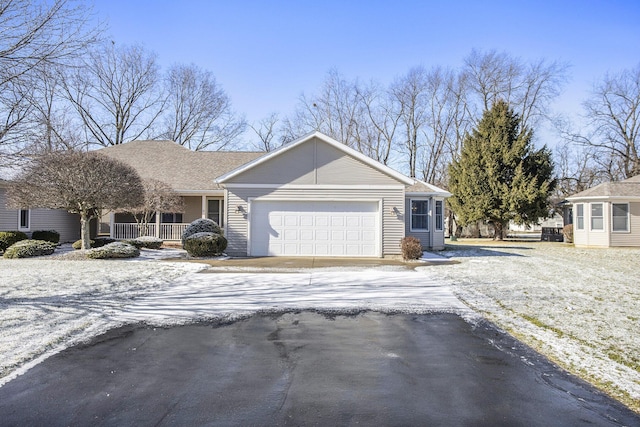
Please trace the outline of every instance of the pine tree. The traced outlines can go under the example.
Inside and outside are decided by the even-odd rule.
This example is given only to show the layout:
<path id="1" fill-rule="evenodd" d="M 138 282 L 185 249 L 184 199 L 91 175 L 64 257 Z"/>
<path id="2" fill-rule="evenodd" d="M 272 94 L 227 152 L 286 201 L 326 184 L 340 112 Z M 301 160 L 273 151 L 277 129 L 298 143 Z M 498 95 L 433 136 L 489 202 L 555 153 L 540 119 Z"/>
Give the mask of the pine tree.
<path id="1" fill-rule="evenodd" d="M 449 166 L 450 183 L 449 188 L 453 195 L 448 201 L 461 226 L 480 220 L 487 220 L 494 225 L 496 239 L 502 239 L 506 228 L 511 220 L 519 224 L 531 224 L 548 215 L 548 199 L 555 186 L 551 153 L 546 147 L 535 151 L 532 143 L 533 131 L 521 125 L 520 117 L 503 101 L 498 101 L 490 109 L 485 112 L 476 129 L 464 138 L 460 159 Z"/>

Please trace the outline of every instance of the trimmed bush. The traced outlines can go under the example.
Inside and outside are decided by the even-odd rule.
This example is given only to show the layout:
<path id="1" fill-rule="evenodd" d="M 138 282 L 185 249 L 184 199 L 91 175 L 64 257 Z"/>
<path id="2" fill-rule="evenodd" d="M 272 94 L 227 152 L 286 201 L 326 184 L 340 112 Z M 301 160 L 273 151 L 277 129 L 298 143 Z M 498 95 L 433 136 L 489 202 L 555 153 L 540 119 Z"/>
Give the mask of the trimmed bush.
<path id="1" fill-rule="evenodd" d="M 140 252 L 139 249 L 127 243 L 121 242 L 113 242 L 100 247 L 91 249 L 86 252 L 86 257 L 93 259 L 101 259 L 124 258 L 131 258 L 139 256 Z"/>
<path id="2" fill-rule="evenodd" d="M 95 239 L 90 240 L 90 248 L 97 248 L 102 247 L 110 243 L 116 242 L 116 240 L 111 238 L 104 237 L 100 237 Z M 81 249 L 82 245 L 82 240 L 78 240 L 72 244 L 72 247 L 77 250 Z"/>
<path id="3" fill-rule="evenodd" d="M 121 240 L 120 242 L 128 244 L 137 248 L 138 249 L 142 248 L 143 246 L 143 242 L 138 240 L 139 239 L 128 239 L 126 240 Z"/>
<path id="4" fill-rule="evenodd" d="M 22 240 L 12 245 L 5 250 L 3 257 L 6 258 L 23 258 L 46 255 L 52 254 L 55 250 L 57 244 L 48 241 L 27 239 L 29 240 Z"/>
<path id="5" fill-rule="evenodd" d="M 28 239 L 28 236 L 24 232 L 16 231 L 4 231 L 0 233 L 0 250 L 4 251 L 11 246 L 17 242 Z"/>
<path id="6" fill-rule="evenodd" d="M 423 254 L 423 249 L 420 240 L 412 236 L 405 236 L 401 241 L 401 247 L 402 251 L 403 259 L 407 260 L 411 260 L 420 259 Z"/>
<path id="7" fill-rule="evenodd" d="M 222 235 L 222 230 L 218 224 L 214 221 L 210 219 L 202 218 L 194 221 L 186 228 L 182 235 L 182 243 L 184 247 L 186 238 L 197 233 L 214 233 Z"/>
<path id="8" fill-rule="evenodd" d="M 116 240 L 108 237 L 98 237 L 94 239 L 94 242 L 92 247 L 98 248 L 114 242 L 116 242 Z"/>
<path id="9" fill-rule="evenodd" d="M 32 233 L 31 239 L 36 240 L 41 240 L 48 241 L 54 243 L 59 243 L 60 239 L 60 234 L 55 230 L 37 230 Z"/>
<path id="10" fill-rule="evenodd" d="M 163 243 L 163 240 L 156 237 L 150 236 L 144 236 L 134 239 L 140 246 L 136 245 L 134 246 L 150 249 L 160 249 Z"/>
<path id="11" fill-rule="evenodd" d="M 227 248 L 227 239 L 223 236 L 221 234 L 209 232 L 202 232 L 200 233 L 196 233 L 189 236 L 184 240 L 184 248 L 190 256 L 197 257 L 218 256 Z"/>
<path id="12" fill-rule="evenodd" d="M 82 248 L 82 240 L 77 240 L 72 244 L 72 248 L 78 250 Z M 95 247 L 95 242 L 94 240 L 90 240 L 90 247 L 93 248 Z"/>
<path id="13" fill-rule="evenodd" d="M 573 237 L 574 239 L 573 230 L 573 224 L 568 224 L 563 227 L 563 233 L 565 241 L 565 242 L 569 243 L 573 243 Z"/>

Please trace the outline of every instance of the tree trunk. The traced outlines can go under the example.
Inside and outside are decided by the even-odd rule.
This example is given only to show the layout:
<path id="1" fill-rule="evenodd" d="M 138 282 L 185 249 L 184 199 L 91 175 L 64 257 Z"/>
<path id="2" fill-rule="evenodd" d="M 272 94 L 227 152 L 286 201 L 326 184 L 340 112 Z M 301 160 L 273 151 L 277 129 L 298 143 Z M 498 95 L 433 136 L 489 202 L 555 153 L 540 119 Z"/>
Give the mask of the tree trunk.
<path id="1" fill-rule="evenodd" d="M 504 226 L 503 222 L 499 221 L 495 220 L 497 221 L 493 221 L 494 229 L 494 240 L 502 241 L 503 240 Z"/>
<path id="2" fill-rule="evenodd" d="M 85 211 L 80 212 L 81 222 L 81 238 L 82 244 L 81 248 L 84 250 L 91 248 L 90 243 L 90 215 Z"/>

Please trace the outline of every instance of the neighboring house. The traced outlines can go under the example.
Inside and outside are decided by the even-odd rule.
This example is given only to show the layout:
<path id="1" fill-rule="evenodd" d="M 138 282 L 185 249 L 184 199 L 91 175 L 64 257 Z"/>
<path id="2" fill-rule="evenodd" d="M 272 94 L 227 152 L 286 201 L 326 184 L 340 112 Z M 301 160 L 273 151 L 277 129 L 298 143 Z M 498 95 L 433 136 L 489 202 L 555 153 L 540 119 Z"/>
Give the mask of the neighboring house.
<path id="1" fill-rule="evenodd" d="M 574 242 L 576 246 L 596 246 L 603 247 L 626 246 L 640 246 L 640 175 L 620 182 L 614 182 L 604 183 L 566 198 L 573 206 L 573 228 Z"/>
<path id="2" fill-rule="evenodd" d="M 60 242 L 72 242 L 80 239 L 80 219 L 78 215 L 72 214 L 62 210 L 38 209 L 9 209 L 6 205 L 7 181 L 0 178 L 0 231 L 21 231 L 30 236 L 33 231 L 40 230 L 56 230 L 60 235 Z"/>
<path id="3" fill-rule="evenodd" d="M 196 218 L 211 218 L 220 223 L 229 242 L 227 253 L 233 256 L 323 256 L 380 257 L 401 254 L 400 241 L 405 235 L 418 237 L 425 248 L 444 249 L 444 200 L 451 194 L 434 186 L 406 176 L 316 131 L 268 153 L 234 152 L 194 152 L 169 141 L 136 141 L 99 150 L 104 154 L 121 160 L 136 168 L 143 178 L 155 178 L 166 182 L 185 198 L 185 213 L 164 213 L 157 215 L 150 233 L 167 240 L 179 240 L 183 228 Z M 110 214 L 103 220 L 111 236 L 118 238 L 133 237 L 137 229 L 130 215 Z"/>

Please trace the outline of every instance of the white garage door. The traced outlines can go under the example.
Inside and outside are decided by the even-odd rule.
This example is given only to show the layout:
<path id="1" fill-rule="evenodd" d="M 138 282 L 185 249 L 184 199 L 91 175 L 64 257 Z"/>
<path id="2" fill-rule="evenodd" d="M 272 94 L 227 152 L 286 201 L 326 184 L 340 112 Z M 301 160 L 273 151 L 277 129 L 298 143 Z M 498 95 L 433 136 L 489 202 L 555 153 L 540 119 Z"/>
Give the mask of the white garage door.
<path id="1" fill-rule="evenodd" d="M 379 229 L 379 210 L 377 202 L 337 202 L 315 201 L 311 202 L 289 201 L 253 201 L 251 205 L 250 252 L 251 256 L 326 256 L 371 257 L 380 256 Z"/>

